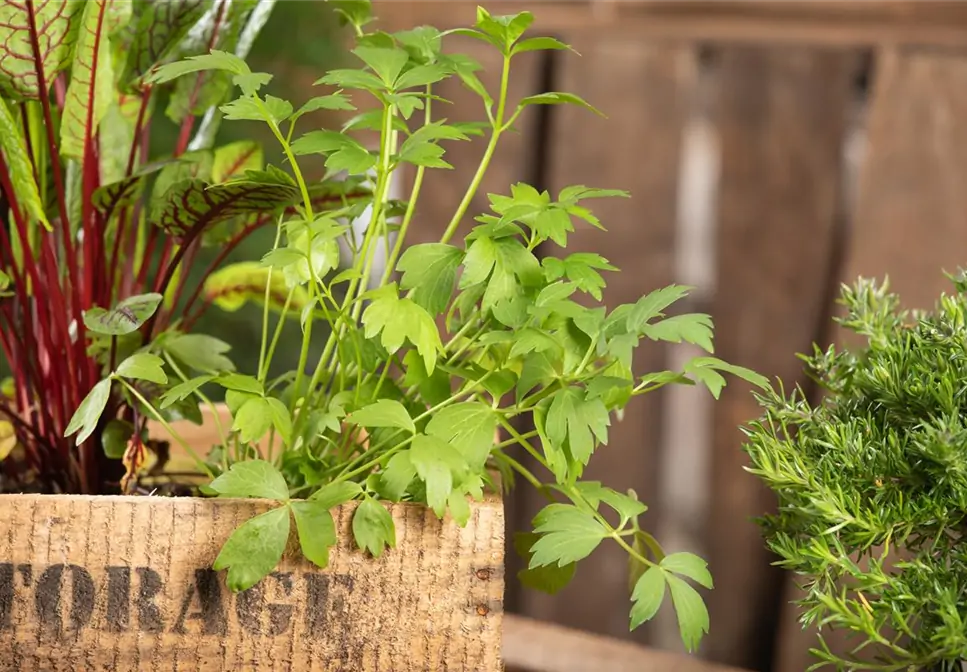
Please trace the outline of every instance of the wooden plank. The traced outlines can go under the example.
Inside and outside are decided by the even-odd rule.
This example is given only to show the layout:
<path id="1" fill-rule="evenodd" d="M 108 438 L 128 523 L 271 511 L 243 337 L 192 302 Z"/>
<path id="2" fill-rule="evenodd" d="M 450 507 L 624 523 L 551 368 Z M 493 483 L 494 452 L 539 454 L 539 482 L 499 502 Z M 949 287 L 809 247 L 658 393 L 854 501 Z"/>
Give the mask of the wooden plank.
<path id="1" fill-rule="evenodd" d="M 503 517 L 499 499 L 471 503 L 471 522 L 464 528 L 447 519 L 441 522 L 427 508 L 411 504 L 389 504 L 398 536 L 397 546 L 374 560 L 355 548 L 350 529 L 354 503 L 333 510 L 339 541 L 330 551 L 329 566 L 323 572 L 292 550 L 283 557 L 277 572 L 247 591 L 235 594 L 228 590 L 224 573 L 209 570 L 226 540 L 239 524 L 272 508 L 272 502 L 159 497 L 110 497 L 5 495 L 0 500 L 6 514 L 0 522 L 0 646 L 23 671 L 120 670 L 151 668 L 159 671 L 224 670 L 280 671 L 284 670 L 386 672 L 436 669 L 497 672 L 501 669 Z"/>
<path id="2" fill-rule="evenodd" d="M 591 206 L 609 232 L 576 223 L 565 253 L 554 247 L 552 254 L 560 256 L 579 251 L 596 251 L 623 271 L 605 275 L 609 284 L 603 301 L 610 307 L 636 300 L 646 293 L 673 282 L 676 199 L 681 137 L 687 94 L 694 72 L 694 55 L 688 47 L 659 47 L 636 40 L 587 38 L 564 35 L 583 56 L 561 55 L 553 85 L 555 89 L 576 93 L 603 109 L 610 118 L 603 120 L 578 107 L 552 108 L 548 185 L 543 185 L 555 194 L 563 187 L 575 184 L 630 190 L 633 198 L 596 201 Z M 627 639 L 629 599 L 626 553 L 613 544 L 604 544 L 582 563 L 572 585 L 554 597 L 527 590 L 521 595 L 520 610 L 522 614 L 585 630 Z M 651 398 L 637 398 L 626 410 L 623 421 L 612 424 L 608 446 L 598 449 L 585 476 L 589 479 L 598 479 L 617 489 L 634 488 L 644 501 L 654 505 L 660 405 L 658 395 Z M 665 350 L 656 344 L 644 343 L 637 354 L 635 365 L 638 372 L 663 370 L 665 363 Z M 530 520 L 545 500 L 529 493 L 527 503 L 518 514 L 517 526 L 530 530 Z M 646 628 L 641 628 L 634 636 L 644 640 Z"/>
<path id="3" fill-rule="evenodd" d="M 849 52 L 734 47 L 718 52 L 720 72 L 718 108 L 715 114 L 721 140 L 717 291 L 713 303 L 718 357 L 770 376 L 780 376 L 789 390 L 803 377 L 795 353 L 809 351 L 823 321 L 840 198 L 841 155 L 853 58 Z M 705 652 L 714 661 L 756 669 L 770 669 L 782 574 L 771 565 L 759 531 L 750 519 L 774 507 L 772 497 L 756 479 L 742 472 L 747 459 L 741 449 L 740 425 L 760 415 L 759 408 L 744 384 L 730 384 L 714 407 L 711 500 L 707 536 L 716 588 L 710 595 L 711 631 Z"/>
<path id="4" fill-rule="evenodd" d="M 856 207 L 848 242 L 848 253 L 841 282 L 852 283 L 859 275 L 881 279 L 888 275 L 891 287 L 899 293 L 906 308 L 931 309 L 942 291 L 952 291 L 952 287 L 941 271 L 955 272 L 958 266 L 967 265 L 967 158 L 967 127 L 962 121 L 967 113 L 967 53 L 892 49 L 877 54 L 868 120 L 867 152 L 861 166 Z M 807 650 L 816 643 L 815 631 L 803 633 L 796 622 L 796 609 L 790 606 L 783 615 L 784 628 L 789 632 L 779 653 L 777 671 L 797 672 L 813 662 Z M 842 331 L 829 329 L 823 341 L 848 342 Z M 846 644 L 835 637 L 834 650 L 844 651 Z"/>
<path id="5" fill-rule="evenodd" d="M 587 672 L 599 670 L 610 672 L 740 672 L 739 670 L 703 661 L 695 656 L 680 655 L 648 648 L 612 638 L 607 638 L 509 614 L 504 616 L 503 656 L 508 672 Z"/>
<path id="6" fill-rule="evenodd" d="M 616 38 L 665 39 L 696 41 L 842 46 L 921 45 L 960 47 L 967 41 L 967 3 L 924 0 L 880 1 L 859 0 L 841 1 L 781 0 L 641 0 L 634 2 L 588 0 L 568 2 L 517 0 L 499 0 L 486 5 L 493 12 L 508 14 L 526 10 L 534 12 L 540 30 L 558 33 L 580 30 L 589 35 L 608 35 Z M 448 1 L 446 11 L 438 0 L 376 0 L 377 15 L 387 18 L 403 15 L 416 24 L 431 24 L 442 29 L 473 24 L 477 3 L 466 0 Z"/>

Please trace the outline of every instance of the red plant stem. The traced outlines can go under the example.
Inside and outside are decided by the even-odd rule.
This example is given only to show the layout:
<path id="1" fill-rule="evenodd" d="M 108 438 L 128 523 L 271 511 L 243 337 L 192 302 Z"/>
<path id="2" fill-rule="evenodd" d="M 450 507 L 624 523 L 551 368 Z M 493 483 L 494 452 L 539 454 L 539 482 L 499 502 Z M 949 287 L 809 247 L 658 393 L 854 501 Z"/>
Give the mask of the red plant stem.
<path id="1" fill-rule="evenodd" d="M 189 278 L 189 273 L 194 261 L 200 246 L 200 242 L 196 241 L 191 247 L 186 254 L 183 263 L 183 269 L 170 304 L 171 308 L 160 318 L 161 322 L 162 328 L 167 328 L 171 322 L 171 317 L 175 312 L 180 301 Z"/>
<path id="2" fill-rule="evenodd" d="M 158 237 L 158 227 L 152 226 L 149 231 L 147 242 L 142 258 L 141 265 L 138 272 L 136 282 L 137 286 L 143 286 L 146 284 L 148 272 L 150 265 L 150 260 L 153 254 Z"/>
<path id="3" fill-rule="evenodd" d="M 152 291 L 164 294 L 167 288 L 167 282 L 164 288 L 161 286 L 165 276 L 163 275 L 162 270 L 166 268 L 171 254 L 172 247 L 170 244 L 170 239 L 166 239 L 162 252 L 158 262 L 154 283 Z M 175 254 L 183 256 L 185 253 L 181 247 Z"/>
<path id="4" fill-rule="evenodd" d="M 194 86 L 188 102 L 186 116 L 182 123 L 179 136 L 174 155 L 176 157 L 184 153 L 189 143 L 195 119 L 190 110 L 194 107 L 201 90 L 205 72 L 196 74 Z M 227 4 L 224 0 L 219 0 L 218 10 L 207 46 L 209 52 L 213 49 L 217 40 L 219 31 L 223 21 Z"/>

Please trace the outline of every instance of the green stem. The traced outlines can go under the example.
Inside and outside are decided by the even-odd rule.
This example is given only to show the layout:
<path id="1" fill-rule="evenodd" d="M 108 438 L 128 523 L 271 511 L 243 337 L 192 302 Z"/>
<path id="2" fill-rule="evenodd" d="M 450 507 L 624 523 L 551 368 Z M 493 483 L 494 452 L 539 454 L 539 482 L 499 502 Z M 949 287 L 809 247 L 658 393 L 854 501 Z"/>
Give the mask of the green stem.
<path id="1" fill-rule="evenodd" d="M 262 328 L 259 359 L 258 369 L 260 382 L 264 382 L 263 371 L 267 369 L 265 365 L 266 357 L 266 350 L 268 343 L 268 332 L 269 310 L 271 295 L 271 284 L 273 268 L 269 266 L 264 295 L 264 303 L 262 321 Z M 282 226 L 281 215 L 278 224 L 275 239 L 272 248 L 273 251 L 278 248 L 281 238 Z"/>
<path id="2" fill-rule="evenodd" d="M 492 159 L 500 136 L 504 130 L 503 123 L 506 103 L 510 69 L 510 56 L 504 56 L 497 113 L 493 125 L 491 137 L 480 164 L 473 178 L 469 187 L 441 239 L 440 243 L 447 243 L 454 235 L 480 185 Z"/>
<path id="3" fill-rule="evenodd" d="M 152 416 L 189 455 L 195 462 L 198 467 L 210 478 L 214 478 L 214 474 L 207 465 L 196 452 L 174 429 L 164 418 L 144 397 L 135 387 L 131 385 L 124 379 L 114 375 L 114 379 L 120 382 L 136 399 L 142 403 Z"/>

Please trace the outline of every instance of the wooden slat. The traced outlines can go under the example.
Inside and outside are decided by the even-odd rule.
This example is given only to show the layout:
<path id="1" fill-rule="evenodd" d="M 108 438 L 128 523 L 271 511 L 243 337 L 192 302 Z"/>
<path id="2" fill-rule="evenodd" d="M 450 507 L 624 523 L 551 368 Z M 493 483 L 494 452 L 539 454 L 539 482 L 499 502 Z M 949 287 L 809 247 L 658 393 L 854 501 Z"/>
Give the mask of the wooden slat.
<path id="1" fill-rule="evenodd" d="M 918 50 L 888 50 L 877 55 L 868 122 L 867 154 L 862 163 L 855 215 L 848 243 L 848 255 L 841 280 L 850 284 L 859 275 L 881 279 L 889 275 L 891 287 L 899 293 L 906 308 L 931 309 L 942 291 L 952 291 L 952 287 L 941 271 L 953 272 L 967 262 L 967 126 L 963 120 L 967 114 L 967 53 Z M 780 672 L 798 672 L 814 661 L 808 655 L 808 647 L 816 645 L 815 632 L 802 633 L 796 622 L 795 609 L 789 606 L 783 616 L 784 635 L 777 668 Z M 824 341 L 853 342 L 842 331 L 829 329 Z M 845 643 L 834 641 L 834 649 L 844 651 Z"/>
<path id="2" fill-rule="evenodd" d="M 588 40 L 576 34 L 565 36 L 583 56 L 561 55 L 553 88 L 575 93 L 602 107 L 609 116 L 605 121 L 578 107 L 554 108 L 548 160 L 550 171 L 548 187 L 554 194 L 565 186 L 577 184 L 630 190 L 633 198 L 595 201 L 590 205 L 609 232 L 576 223 L 565 252 L 549 244 L 547 253 L 560 256 L 579 251 L 596 251 L 623 271 L 605 274 L 609 285 L 603 301 L 610 307 L 637 300 L 643 295 L 673 281 L 676 191 L 686 91 L 694 73 L 694 56 L 688 48 L 661 48 L 636 40 Z M 573 584 L 554 597 L 526 590 L 521 597 L 521 613 L 589 631 L 627 638 L 629 599 L 626 553 L 613 544 L 605 544 L 581 564 Z M 609 445 L 597 450 L 585 478 L 600 480 L 617 489 L 634 488 L 644 501 L 654 505 L 660 407 L 658 395 L 652 398 L 637 398 L 627 409 L 623 420 L 611 426 Z M 649 342 L 641 347 L 635 363 L 639 372 L 662 370 L 665 364 L 663 348 Z M 531 493 L 517 525 L 528 530 L 531 517 L 546 502 Z M 645 628 L 635 634 L 643 640 Z"/>
<path id="3" fill-rule="evenodd" d="M 676 655 L 611 638 L 602 637 L 518 616 L 505 615 L 502 645 L 502 653 L 508 672 L 741 672 L 736 669 L 705 662 L 695 656 Z"/>
<path id="4" fill-rule="evenodd" d="M 747 0 L 695 0 L 583 1 L 561 2 L 553 0 L 496 0 L 485 5 L 492 12 L 506 14 L 527 10 L 536 14 L 538 27 L 543 31 L 566 32 L 579 29 L 588 34 L 655 39 L 659 38 L 698 41 L 857 46 L 913 44 L 958 47 L 967 42 L 967 3 L 909 0 L 894 2 L 873 1 Z M 473 24 L 477 2 L 458 0 L 444 4 L 436 0 L 376 0 L 377 15 L 390 19 L 404 13 L 413 22 L 446 28 Z"/>
<path id="5" fill-rule="evenodd" d="M 824 318 L 840 193 L 841 158 L 852 58 L 851 53 L 736 47 L 719 51 L 720 76 L 717 121 L 722 147 L 719 205 L 718 282 L 713 307 L 718 357 L 770 376 L 780 376 L 788 390 L 803 378 L 795 353 L 808 351 Z M 745 384 L 733 383 L 714 406 L 711 507 L 707 537 L 710 547 L 710 565 L 717 584 L 710 597 L 711 629 L 706 651 L 712 660 L 757 669 L 769 669 L 781 581 L 752 518 L 772 508 L 772 497 L 756 479 L 742 472 L 746 462 L 738 426 L 759 416 L 758 406 Z"/>

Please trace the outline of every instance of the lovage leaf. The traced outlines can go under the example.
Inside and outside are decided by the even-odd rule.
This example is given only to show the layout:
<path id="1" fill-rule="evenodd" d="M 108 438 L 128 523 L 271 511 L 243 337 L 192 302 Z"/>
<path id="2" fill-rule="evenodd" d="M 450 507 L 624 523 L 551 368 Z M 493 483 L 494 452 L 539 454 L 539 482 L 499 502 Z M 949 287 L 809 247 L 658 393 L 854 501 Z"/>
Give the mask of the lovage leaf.
<path id="1" fill-rule="evenodd" d="M 215 376 L 206 375 L 190 379 L 178 384 L 171 388 L 162 396 L 161 403 L 159 408 L 163 410 L 179 402 L 183 401 L 192 395 L 204 385 L 212 381 Z"/>
<path id="2" fill-rule="evenodd" d="M 274 413 L 268 399 L 261 397 L 252 397 L 243 403 L 239 409 L 234 413 L 233 431 L 238 431 L 240 440 L 247 443 L 256 442 L 262 438 L 273 424 Z"/>
<path id="3" fill-rule="evenodd" d="M 683 314 L 664 319 L 656 323 L 644 325 L 642 329 L 643 334 L 652 340 L 679 343 L 684 341 L 701 347 L 707 352 L 711 353 L 715 350 L 712 342 L 712 322 L 711 317 L 705 314 Z"/>
<path id="4" fill-rule="evenodd" d="M 251 71 L 244 60 L 233 54 L 218 50 L 213 50 L 209 53 L 190 57 L 184 60 L 163 65 L 146 77 L 146 82 L 154 84 L 168 82 L 187 74 L 210 70 L 223 70 L 237 76 L 251 75 Z"/>
<path id="5" fill-rule="evenodd" d="M 707 562 L 701 558 L 693 554 L 685 552 L 678 552 L 664 556 L 659 565 L 666 570 L 689 578 L 705 588 L 711 589 L 713 585 L 712 577 L 707 567 Z"/>
<path id="6" fill-rule="evenodd" d="M 535 531 L 540 537 L 531 548 L 533 554 L 528 565 L 531 568 L 554 564 L 561 566 L 578 561 L 586 557 L 608 536 L 608 531 L 597 521 L 592 512 L 567 504 L 551 504 L 544 508 L 534 519 Z"/>
<path id="7" fill-rule="evenodd" d="M 129 379 L 145 380 L 166 386 L 168 381 L 163 368 L 163 361 L 159 356 L 144 352 L 140 352 L 132 355 L 121 362 L 116 371 L 118 376 Z"/>
<path id="8" fill-rule="evenodd" d="M 685 365 L 685 372 L 706 386 L 716 399 L 725 385 L 725 379 L 719 372 L 729 373 L 764 390 L 768 390 L 770 386 L 768 379 L 746 368 L 731 364 L 714 357 L 695 357 Z"/>
<path id="9" fill-rule="evenodd" d="M 77 159 L 83 159 L 86 145 L 95 137 L 97 128 L 111 103 L 114 95 L 114 75 L 108 37 L 107 16 L 111 0 L 87 0 L 84 5 L 80 31 L 71 66 L 71 76 L 65 99 L 61 124 L 61 151 L 64 155 Z"/>
<path id="10" fill-rule="evenodd" d="M 297 501 L 290 504 L 291 511 L 295 519 L 300 546 L 303 554 L 306 558 L 319 567 L 325 569 L 329 563 L 329 550 L 337 541 L 335 526 L 332 516 L 327 507 L 323 503 L 312 501 Z"/>
<path id="11" fill-rule="evenodd" d="M 381 473 L 380 478 L 381 483 L 380 494 L 390 500 L 399 501 L 403 496 L 417 475 L 416 469 L 412 461 L 409 451 L 403 451 L 392 456 Z"/>
<path id="12" fill-rule="evenodd" d="M 211 3 L 207 0 L 168 0 L 164 2 L 155 2 L 145 3 L 137 22 L 122 79 L 124 83 L 137 85 L 138 81 L 156 64 L 163 60 L 198 21 Z"/>
<path id="13" fill-rule="evenodd" d="M 254 517 L 237 528 L 225 543 L 213 564 L 213 568 L 217 571 L 228 569 L 227 584 L 231 591 L 238 592 L 251 588 L 272 571 L 278 564 L 283 554 L 290 533 L 290 519 L 288 507 L 283 506 Z"/>
<path id="14" fill-rule="evenodd" d="M 440 243 L 429 243 L 410 246 L 401 256 L 396 268 L 403 273 L 400 283 L 401 290 L 413 290 L 412 299 L 434 316 L 440 313 L 449 305 L 455 282 L 457 269 L 463 258 L 463 252 L 454 246 Z"/>
<path id="15" fill-rule="evenodd" d="M 426 433 L 444 440 L 463 455 L 472 471 L 478 471 L 484 466 L 493 446 L 497 424 L 497 416 L 493 409 L 487 405 L 479 402 L 464 402 L 445 407 L 433 415 L 426 427 Z"/>
<path id="16" fill-rule="evenodd" d="M 460 479 L 467 467 L 463 457 L 448 444 L 436 436 L 416 435 L 410 450 L 410 459 L 419 477 L 425 483 L 427 503 L 441 519 L 444 515 L 447 507 L 447 501 L 454 487 L 454 482 Z"/>
<path id="17" fill-rule="evenodd" d="M 685 297 L 691 289 L 691 287 L 680 285 L 671 285 L 654 291 L 638 300 L 626 319 L 627 329 L 630 333 L 641 333 L 652 319 L 664 316 L 662 311 L 669 306 Z"/>
<path id="18" fill-rule="evenodd" d="M 395 284 L 390 284 L 372 293 L 373 300 L 363 313 L 362 318 L 365 338 L 372 338 L 380 334 L 382 346 L 390 353 L 395 353 L 407 341 L 414 345 L 423 359 L 427 372 L 431 375 L 435 367 L 438 354 L 443 347 L 436 323 L 426 310 L 411 300 L 399 298 Z"/>
<path id="19" fill-rule="evenodd" d="M 342 482 L 331 483 L 325 486 L 311 495 L 308 499 L 325 507 L 327 510 L 352 500 L 358 496 L 362 491 L 361 487 L 357 483 L 349 481 L 340 481 Z"/>
<path id="20" fill-rule="evenodd" d="M 40 90 L 38 74 L 42 74 L 47 87 L 51 86 L 56 74 L 68 67 L 76 40 L 85 3 L 81 0 L 65 0 L 33 3 L 33 24 L 30 23 L 30 16 L 22 2 L 0 1 L 0 57 L 4 65 L 0 70 L 0 91 L 20 98 L 37 99 L 49 92 Z M 32 33 L 36 33 L 37 42 L 40 47 L 39 60 L 41 73 L 36 69 Z"/>
<path id="21" fill-rule="evenodd" d="M 352 413 L 348 416 L 347 420 L 357 425 L 368 428 L 389 427 L 404 429 L 412 433 L 416 432 L 415 424 L 406 409 L 400 402 L 389 399 L 381 399 Z"/>
<path id="22" fill-rule="evenodd" d="M 371 497 L 367 496 L 358 506 L 353 516 L 352 523 L 352 529 L 357 546 L 361 549 L 370 553 L 373 557 L 378 558 L 387 546 L 391 548 L 395 547 L 396 541 L 395 524 L 391 515 L 382 504 Z"/>
<path id="23" fill-rule="evenodd" d="M 98 307 L 94 307 L 86 311 L 83 317 L 85 325 L 89 331 L 99 334 L 113 336 L 121 336 L 135 332 L 154 314 L 162 300 L 162 296 L 156 292 L 129 297 L 121 301 L 113 308 L 108 310 Z"/>
<path id="24" fill-rule="evenodd" d="M 284 478 L 270 462 L 258 459 L 237 462 L 231 466 L 229 470 L 214 480 L 209 487 L 222 497 L 241 498 L 256 498 L 283 501 L 287 500 L 289 496 L 288 489 Z"/>
<path id="25" fill-rule="evenodd" d="M 518 105 L 518 109 L 531 105 L 546 105 L 569 104 L 582 107 L 604 118 L 604 114 L 582 98 L 574 94 L 558 92 L 550 92 L 529 96 L 522 99 Z"/>
<path id="26" fill-rule="evenodd" d="M 178 334 L 165 340 L 164 347 L 167 352 L 194 370 L 207 373 L 212 372 L 231 371 L 235 368 L 232 361 L 224 355 L 232 349 L 230 345 L 216 338 L 202 334 Z"/>
<path id="27" fill-rule="evenodd" d="M 607 429 L 610 424 L 610 419 L 606 408 L 600 399 L 588 399 L 577 387 L 569 387 L 555 393 L 547 414 L 546 429 L 549 439 L 557 446 L 567 446 L 572 458 L 585 466 L 594 450 L 595 440 L 607 444 Z"/>
<path id="28" fill-rule="evenodd" d="M 325 164 L 328 169 L 335 172 L 344 170 L 352 174 L 362 174 L 376 165 L 376 157 L 355 139 L 336 131 L 318 130 L 309 132 L 296 140 L 291 146 L 292 152 L 297 155 L 322 154 L 327 155 Z"/>
<path id="29" fill-rule="evenodd" d="M 112 459 L 122 459 L 127 449 L 128 443 L 134 434 L 134 428 L 132 424 L 122 420 L 112 419 L 105 426 L 102 432 L 101 437 L 102 447 L 106 456 Z"/>
<path id="30" fill-rule="evenodd" d="M 553 564 L 532 568 L 528 567 L 532 553 L 532 546 L 541 537 L 534 533 L 517 533 L 514 537 L 514 543 L 516 551 L 525 561 L 525 568 L 518 572 L 518 578 L 524 586 L 536 589 L 549 594 L 556 594 L 570 583 L 576 571 L 576 563 L 570 563 L 560 566 Z"/>
<path id="31" fill-rule="evenodd" d="M 40 222 L 46 229 L 51 230 L 51 226 L 46 216 L 32 166 L 20 128 L 14 121 L 6 102 L 0 97 L 0 144 L 18 204 L 32 220 Z M 0 51 L 1 58 L 4 52 Z"/>
<path id="32" fill-rule="evenodd" d="M 79 431 L 76 441 L 78 446 L 89 438 L 96 428 L 99 419 L 105 408 L 110 395 L 111 379 L 107 378 L 97 383 L 85 397 L 72 417 L 65 432 L 65 438 Z"/>
<path id="33" fill-rule="evenodd" d="M 635 584 L 632 594 L 633 605 L 631 611 L 630 629 L 634 630 L 643 623 L 652 619 L 658 611 L 664 598 L 666 587 L 666 574 L 660 567 L 653 566 L 644 572 Z"/>
<path id="34" fill-rule="evenodd" d="M 295 183 L 282 171 L 271 167 L 266 171 L 247 171 L 243 177 L 227 182 L 211 185 L 198 178 L 181 181 L 169 187 L 157 209 L 156 216 L 158 225 L 170 235 L 182 237 L 190 233 L 196 235 L 206 228 L 239 215 L 254 212 L 270 212 L 293 204 L 299 200 L 299 190 Z"/>
<path id="35" fill-rule="evenodd" d="M 704 634 L 709 632 L 709 615 L 706 607 L 699 593 L 683 580 L 672 575 L 666 574 L 665 579 L 670 590 L 677 618 L 682 639 L 688 653 L 696 650 Z"/>

